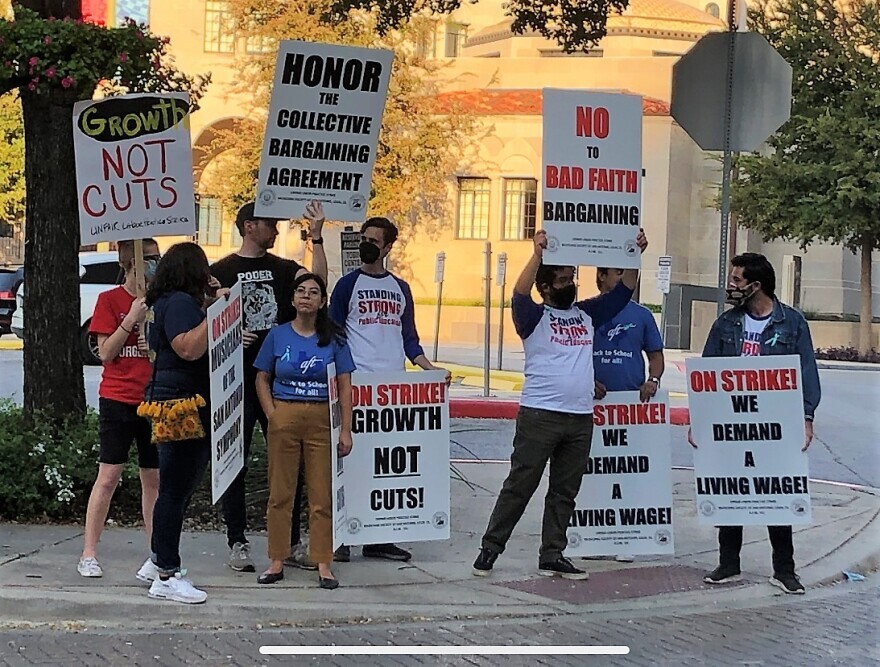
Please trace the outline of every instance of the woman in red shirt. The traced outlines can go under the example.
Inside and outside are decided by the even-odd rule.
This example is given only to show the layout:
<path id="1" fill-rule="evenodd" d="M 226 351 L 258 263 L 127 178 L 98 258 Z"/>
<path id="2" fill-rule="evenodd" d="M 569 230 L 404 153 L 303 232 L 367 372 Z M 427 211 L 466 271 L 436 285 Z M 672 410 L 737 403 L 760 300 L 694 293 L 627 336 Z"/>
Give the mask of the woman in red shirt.
<path id="1" fill-rule="evenodd" d="M 101 577 L 103 573 L 96 552 L 114 492 L 120 480 L 133 440 L 137 446 L 142 492 L 142 509 L 148 544 L 151 536 L 153 510 L 158 492 L 159 478 L 157 448 L 151 441 L 151 428 L 148 420 L 137 415 L 137 409 L 144 397 L 145 388 L 151 377 L 151 366 L 141 332 L 147 310 L 143 298 L 136 297 L 137 289 L 133 241 L 122 241 L 118 243 L 119 263 L 125 273 L 124 284 L 99 295 L 90 325 L 90 333 L 96 337 L 99 355 L 103 363 L 103 371 L 99 391 L 99 416 L 100 450 L 98 475 L 90 495 L 86 517 L 84 546 L 77 570 L 84 577 Z M 159 247 L 153 239 L 145 239 L 143 243 L 145 264 L 144 272 L 147 282 L 151 279 L 160 258 Z M 152 581 L 156 575 L 155 567 L 149 557 L 136 575 L 141 581 Z"/>

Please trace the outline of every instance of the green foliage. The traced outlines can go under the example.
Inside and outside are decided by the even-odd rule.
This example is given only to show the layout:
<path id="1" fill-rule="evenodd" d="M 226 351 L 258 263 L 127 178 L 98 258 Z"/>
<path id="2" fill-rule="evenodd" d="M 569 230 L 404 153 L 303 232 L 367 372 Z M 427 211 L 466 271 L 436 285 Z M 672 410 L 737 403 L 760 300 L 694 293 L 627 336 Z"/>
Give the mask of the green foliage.
<path id="1" fill-rule="evenodd" d="M 27 420 L 21 408 L 7 398 L 0 402 L 0 520 L 20 521 L 81 519 L 84 515 L 90 491 L 97 473 L 98 439 L 97 413 L 91 411 L 82 419 L 66 419 L 58 423 L 47 415 L 38 414 Z M 136 465 L 126 466 L 122 482 L 114 497 L 114 511 L 127 516 L 139 515 L 140 484 Z"/>
<path id="2" fill-rule="evenodd" d="M 765 155 L 743 155 L 737 162 L 741 178 L 732 185 L 732 209 L 738 213 L 740 223 L 761 233 L 766 240 L 777 239 L 795 240 L 804 247 L 817 240 L 842 244 L 853 250 L 880 246 L 880 22 L 876 0 L 856 0 L 842 5 L 831 0 L 765 0 L 749 13 L 755 28 L 767 38 L 793 68 L 793 103 L 791 119 L 768 141 L 772 151 Z"/>
<path id="3" fill-rule="evenodd" d="M 20 99 L 14 95 L 2 95 L 0 99 L 0 220 L 5 223 L 23 221 L 25 210 L 24 150 L 24 131 Z"/>

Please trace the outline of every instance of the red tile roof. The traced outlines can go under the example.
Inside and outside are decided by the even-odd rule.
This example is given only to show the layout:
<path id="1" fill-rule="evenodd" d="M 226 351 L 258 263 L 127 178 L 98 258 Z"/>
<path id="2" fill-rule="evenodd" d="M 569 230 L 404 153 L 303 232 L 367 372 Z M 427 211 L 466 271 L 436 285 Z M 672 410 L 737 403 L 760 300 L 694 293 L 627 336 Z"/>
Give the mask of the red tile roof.
<path id="1" fill-rule="evenodd" d="M 454 108 L 464 108 L 477 115 L 485 116 L 508 115 L 542 115 L 542 91 L 538 89 L 516 89 L 494 90 L 478 89 L 443 93 L 435 96 L 436 112 L 441 113 L 448 113 Z M 643 116 L 670 116 L 670 104 L 658 99 L 643 96 Z M 625 93 L 630 91 L 617 91 Z"/>

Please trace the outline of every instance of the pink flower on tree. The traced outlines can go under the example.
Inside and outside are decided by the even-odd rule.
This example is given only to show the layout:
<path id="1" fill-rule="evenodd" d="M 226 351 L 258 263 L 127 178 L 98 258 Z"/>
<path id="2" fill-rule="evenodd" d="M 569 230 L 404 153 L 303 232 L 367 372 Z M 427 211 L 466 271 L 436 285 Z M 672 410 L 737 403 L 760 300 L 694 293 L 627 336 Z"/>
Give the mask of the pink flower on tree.
<path id="1" fill-rule="evenodd" d="M 62 87 L 66 89 L 72 87 L 75 83 L 75 79 L 69 76 L 65 76 L 61 81 Z"/>
<path id="2" fill-rule="evenodd" d="M 39 79 L 35 77 L 35 78 L 30 81 L 28 85 L 28 90 L 32 91 L 36 90 L 37 85 L 39 81 Z"/>
<path id="3" fill-rule="evenodd" d="M 44 45 L 48 45 L 51 44 L 52 40 L 51 36 L 46 35 L 42 40 Z"/>
<path id="4" fill-rule="evenodd" d="M 49 68 L 45 70 L 45 76 L 50 79 L 55 77 L 57 72 L 56 73 L 56 69 L 54 66 L 50 66 Z"/>
<path id="5" fill-rule="evenodd" d="M 123 63 L 127 62 L 129 58 L 128 57 L 127 53 L 123 51 L 119 55 L 119 62 Z"/>
<path id="6" fill-rule="evenodd" d="M 29 59 L 28 63 L 30 67 L 35 67 L 39 62 L 39 58 L 35 56 L 34 56 Z"/>

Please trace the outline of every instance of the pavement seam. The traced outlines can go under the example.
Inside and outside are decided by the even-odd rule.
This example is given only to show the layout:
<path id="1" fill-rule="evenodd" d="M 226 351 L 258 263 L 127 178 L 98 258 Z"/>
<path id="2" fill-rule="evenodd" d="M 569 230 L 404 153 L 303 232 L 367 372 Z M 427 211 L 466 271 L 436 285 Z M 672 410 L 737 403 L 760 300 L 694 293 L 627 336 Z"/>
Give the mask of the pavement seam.
<path id="1" fill-rule="evenodd" d="M 0 562 L 0 567 L 22 559 L 31 557 L 39 553 L 48 547 L 55 547 L 75 539 L 79 539 L 83 536 L 84 532 L 80 532 L 75 535 L 59 540 L 50 544 L 44 544 L 30 552 L 24 553 L 19 553 L 14 556 Z"/>

